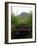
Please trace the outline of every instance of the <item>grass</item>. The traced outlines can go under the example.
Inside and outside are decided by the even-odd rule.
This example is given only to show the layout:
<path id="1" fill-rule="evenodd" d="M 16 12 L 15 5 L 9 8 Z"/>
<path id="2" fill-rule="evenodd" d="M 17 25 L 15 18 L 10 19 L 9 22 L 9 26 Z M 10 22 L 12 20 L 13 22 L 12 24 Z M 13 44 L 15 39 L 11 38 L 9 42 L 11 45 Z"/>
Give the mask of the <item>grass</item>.
<path id="1" fill-rule="evenodd" d="M 32 23 L 32 18 L 29 16 L 26 17 L 22 16 L 11 16 L 11 23 L 16 26 L 17 25 L 21 25 L 22 24 L 27 25 L 31 25 Z"/>

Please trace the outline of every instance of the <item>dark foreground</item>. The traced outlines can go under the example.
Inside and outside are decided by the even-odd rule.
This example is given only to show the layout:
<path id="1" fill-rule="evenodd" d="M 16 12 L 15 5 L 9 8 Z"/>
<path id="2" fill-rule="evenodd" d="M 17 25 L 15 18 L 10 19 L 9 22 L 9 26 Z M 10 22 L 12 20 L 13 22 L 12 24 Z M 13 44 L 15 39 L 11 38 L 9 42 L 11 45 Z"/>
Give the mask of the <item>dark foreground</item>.
<path id="1" fill-rule="evenodd" d="M 19 28 L 21 29 L 17 28 L 16 31 L 12 31 L 11 34 L 11 39 L 21 39 L 28 38 L 32 38 L 32 32 L 31 27 L 29 28 L 25 27 L 27 28 Z"/>

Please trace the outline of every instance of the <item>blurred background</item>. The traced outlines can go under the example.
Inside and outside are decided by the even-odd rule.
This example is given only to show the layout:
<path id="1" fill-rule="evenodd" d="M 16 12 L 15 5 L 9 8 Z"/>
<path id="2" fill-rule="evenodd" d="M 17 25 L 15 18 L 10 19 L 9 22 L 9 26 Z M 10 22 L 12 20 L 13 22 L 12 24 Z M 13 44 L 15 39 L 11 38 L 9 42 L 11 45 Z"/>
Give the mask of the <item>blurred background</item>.
<path id="1" fill-rule="evenodd" d="M 28 38 L 32 38 L 32 6 L 28 5 L 19 5 L 13 4 L 11 7 L 11 39 L 17 39 Z"/>

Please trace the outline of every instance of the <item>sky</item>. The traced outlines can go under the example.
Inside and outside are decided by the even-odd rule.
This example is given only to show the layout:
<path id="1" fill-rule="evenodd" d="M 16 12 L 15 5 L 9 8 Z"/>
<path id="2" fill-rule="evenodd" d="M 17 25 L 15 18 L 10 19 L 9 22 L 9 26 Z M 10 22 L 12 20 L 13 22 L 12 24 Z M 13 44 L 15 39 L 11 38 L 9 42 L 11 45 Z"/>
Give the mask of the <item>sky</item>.
<path id="1" fill-rule="evenodd" d="M 12 12 L 16 15 L 18 15 L 22 13 L 23 12 L 30 13 L 28 12 L 32 11 L 32 5 L 20 5 L 16 4 L 18 5 L 15 4 L 11 6 L 11 12 Z"/>

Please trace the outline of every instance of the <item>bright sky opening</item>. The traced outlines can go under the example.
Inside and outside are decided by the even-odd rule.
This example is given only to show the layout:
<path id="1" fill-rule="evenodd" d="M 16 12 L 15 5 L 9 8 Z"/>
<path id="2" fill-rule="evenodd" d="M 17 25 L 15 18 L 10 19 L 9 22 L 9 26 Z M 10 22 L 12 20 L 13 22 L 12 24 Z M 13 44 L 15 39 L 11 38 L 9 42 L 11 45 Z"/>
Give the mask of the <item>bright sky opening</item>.
<path id="1" fill-rule="evenodd" d="M 13 12 L 16 16 L 22 13 L 23 12 L 30 13 L 28 12 L 32 11 L 33 7 L 32 9 L 32 5 L 23 5 L 13 4 L 11 7 L 11 12 Z"/>

